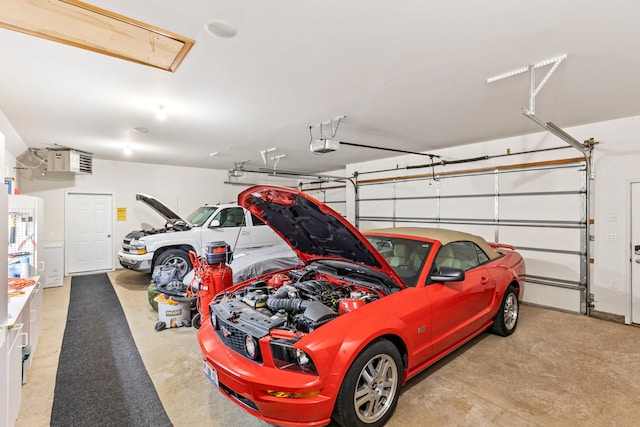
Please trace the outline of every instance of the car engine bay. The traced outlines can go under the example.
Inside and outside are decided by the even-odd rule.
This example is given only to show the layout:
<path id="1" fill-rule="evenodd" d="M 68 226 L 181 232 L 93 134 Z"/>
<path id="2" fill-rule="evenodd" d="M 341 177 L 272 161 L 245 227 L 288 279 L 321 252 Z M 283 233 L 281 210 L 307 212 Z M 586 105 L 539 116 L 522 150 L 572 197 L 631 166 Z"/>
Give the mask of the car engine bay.
<path id="1" fill-rule="evenodd" d="M 299 269 L 295 269 L 288 272 L 275 274 L 266 280 L 257 280 L 233 292 L 229 292 L 217 298 L 211 306 L 211 314 L 216 317 L 215 321 L 229 323 L 243 332 L 258 338 L 268 335 L 269 331 L 275 328 L 297 333 L 309 333 L 341 315 L 349 312 L 398 290 L 400 286 L 380 276 L 372 276 L 373 271 L 354 264 L 338 261 L 322 261 Z"/>

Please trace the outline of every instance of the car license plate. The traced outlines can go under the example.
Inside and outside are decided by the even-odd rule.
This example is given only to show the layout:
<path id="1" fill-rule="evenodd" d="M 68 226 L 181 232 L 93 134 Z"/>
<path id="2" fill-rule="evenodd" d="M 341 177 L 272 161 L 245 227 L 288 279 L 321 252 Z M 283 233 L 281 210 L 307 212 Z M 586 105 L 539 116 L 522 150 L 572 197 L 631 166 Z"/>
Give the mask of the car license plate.
<path id="1" fill-rule="evenodd" d="M 203 370 L 206 377 L 217 387 L 219 387 L 219 382 L 217 372 L 215 368 L 211 366 L 205 361 L 203 361 Z"/>

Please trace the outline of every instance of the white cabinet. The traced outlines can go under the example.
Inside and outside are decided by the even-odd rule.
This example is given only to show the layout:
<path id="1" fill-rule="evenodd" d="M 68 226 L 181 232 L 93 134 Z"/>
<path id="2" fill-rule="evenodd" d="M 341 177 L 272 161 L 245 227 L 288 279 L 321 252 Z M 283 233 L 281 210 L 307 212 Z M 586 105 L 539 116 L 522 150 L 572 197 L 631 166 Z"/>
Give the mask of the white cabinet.
<path id="1" fill-rule="evenodd" d="M 43 296 L 43 287 L 40 282 L 37 282 L 31 295 L 27 306 L 23 309 L 22 320 L 27 339 L 26 343 L 25 352 L 29 355 L 24 362 L 23 369 L 22 383 L 26 383 L 28 377 L 27 376 L 35 354 L 42 326 Z"/>
<path id="2" fill-rule="evenodd" d="M 29 368 L 37 346 L 42 324 L 43 294 L 41 285 L 38 277 L 34 277 L 35 284 L 23 289 L 24 294 L 9 298 L 7 323 L 1 327 L 0 337 L 4 336 L 4 344 L 0 338 L 0 389 L 0 405 L 7 405 L 0 408 L 0 426 L 14 427 L 22 399 L 22 384 L 26 381 Z M 23 355 L 29 353 L 29 357 L 24 361 Z"/>
<path id="3" fill-rule="evenodd" d="M 14 426 L 18 415 L 22 397 L 21 386 L 22 388 L 22 369 L 23 349 L 27 344 L 27 334 L 23 331 L 24 327 L 24 323 L 17 323 L 9 330 L 7 344 L 7 371 L 6 373 L 8 397 L 6 401 L 7 406 L 6 411 L 7 416 L 6 425 L 10 427 Z M 18 321 L 23 321 L 19 317 Z"/>
<path id="4" fill-rule="evenodd" d="M 44 267 L 40 275 L 42 284 L 44 288 L 63 286 L 64 258 L 64 242 L 46 241 L 41 246 L 40 252 L 41 256 L 39 263 Z"/>

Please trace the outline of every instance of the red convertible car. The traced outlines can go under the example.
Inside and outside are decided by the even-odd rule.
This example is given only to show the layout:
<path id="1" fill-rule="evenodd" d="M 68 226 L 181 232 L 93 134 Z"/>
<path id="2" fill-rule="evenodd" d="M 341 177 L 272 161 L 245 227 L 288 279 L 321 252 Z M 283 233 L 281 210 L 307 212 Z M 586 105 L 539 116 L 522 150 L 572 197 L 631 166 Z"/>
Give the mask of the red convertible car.
<path id="1" fill-rule="evenodd" d="M 512 247 L 490 243 L 474 235 L 448 230 L 411 227 L 374 230 L 363 234 L 337 213 L 300 190 L 260 184 L 239 194 L 239 203 L 274 229 L 294 250 L 303 262 L 302 266 L 245 281 L 218 294 L 210 305 L 211 319 L 203 320 L 197 336 L 203 354 L 205 374 L 224 395 L 253 415 L 271 424 L 283 426 L 323 426 L 334 420 L 342 426 L 381 426 L 392 416 L 402 386 L 413 376 L 485 330 L 504 336 L 510 335 L 516 328 L 525 273 L 524 260 Z"/>

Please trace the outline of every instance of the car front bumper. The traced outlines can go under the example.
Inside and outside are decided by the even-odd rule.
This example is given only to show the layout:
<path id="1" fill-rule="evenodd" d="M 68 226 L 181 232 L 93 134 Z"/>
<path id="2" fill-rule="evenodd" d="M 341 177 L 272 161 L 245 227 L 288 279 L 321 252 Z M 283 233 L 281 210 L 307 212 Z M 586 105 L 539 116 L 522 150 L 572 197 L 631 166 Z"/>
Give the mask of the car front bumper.
<path id="1" fill-rule="evenodd" d="M 208 319 L 202 319 L 202 325 L 198 332 L 198 339 L 204 358 L 205 370 L 212 369 L 216 378 L 219 391 L 250 414 L 270 424 L 289 427 L 312 426 L 323 426 L 329 424 L 335 401 L 335 386 L 339 388 L 339 384 L 329 384 L 322 377 L 279 369 L 273 366 L 268 342 L 261 340 L 260 345 L 264 360 L 262 364 L 251 361 L 227 347 L 219 340 Z M 320 393 L 311 397 L 296 398 L 275 396 L 273 391 L 303 395 Z M 334 376 L 328 376 L 329 381 L 340 381 Z"/>
<path id="2" fill-rule="evenodd" d="M 118 259 L 122 267 L 145 273 L 150 273 L 151 269 L 153 253 L 149 253 L 142 255 L 136 255 L 120 251 L 119 250 L 118 255 Z"/>

